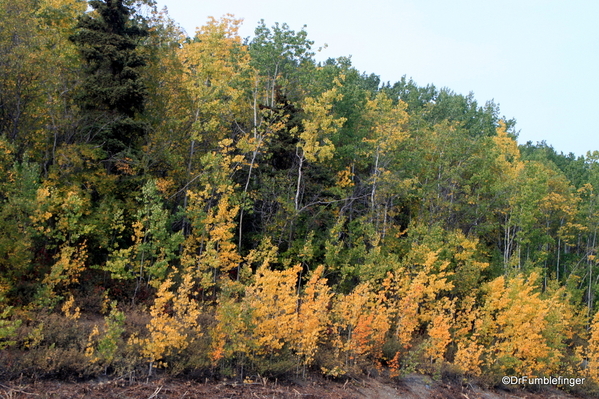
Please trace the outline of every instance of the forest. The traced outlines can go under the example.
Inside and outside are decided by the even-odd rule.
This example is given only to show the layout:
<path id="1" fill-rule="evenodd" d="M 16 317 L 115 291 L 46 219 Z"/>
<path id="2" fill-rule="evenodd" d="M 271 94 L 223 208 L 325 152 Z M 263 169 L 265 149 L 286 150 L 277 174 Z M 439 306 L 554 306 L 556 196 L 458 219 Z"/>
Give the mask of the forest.
<path id="1" fill-rule="evenodd" d="M 599 384 L 599 151 L 589 151 L 586 156 L 564 155 L 545 143 L 518 143 L 516 121 L 500 115 L 498 105 L 432 85 L 420 86 L 406 76 L 394 84 L 355 69 L 348 56 L 316 63 L 314 46 L 305 29 L 294 31 L 286 24 L 257 24 L 254 37 L 243 39 L 237 32 L 242 21 L 231 15 L 209 19 L 190 37 L 151 0 L 0 0 L 0 378 L 87 378 L 103 375 L 145 377 L 160 374 L 243 379 L 317 373 L 332 379 L 378 374 L 395 378 L 414 372 L 435 376 L 453 375 L 497 385 L 504 375 L 585 377 L 589 384 Z"/>

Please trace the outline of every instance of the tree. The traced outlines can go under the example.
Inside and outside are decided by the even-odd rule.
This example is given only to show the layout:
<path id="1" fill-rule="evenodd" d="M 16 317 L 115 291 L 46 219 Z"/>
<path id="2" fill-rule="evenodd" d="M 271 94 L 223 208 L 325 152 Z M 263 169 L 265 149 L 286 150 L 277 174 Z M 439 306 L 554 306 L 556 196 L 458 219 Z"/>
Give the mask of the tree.
<path id="1" fill-rule="evenodd" d="M 199 149 L 203 149 L 204 153 L 212 149 L 230 133 L 231 127 L 235 126 L 234 131 L 239 132 L 246 123 L 242 120 L 249 115 L 249 96 L 252 74 L 249 65 L 249 55 L 247 47 L 242 44 L 238 31 L 241 21 L 229 15 L 218 20 L 211 18 L 206 25 L 198 29 L 194 38 L 183 43 L 178 55 L 183 71 L 181 78 L 187 102 L 187 117 L 184 123 L 187 127 L 185 140 L 189 140 L 189 151 L 187 160 L 186 187 L 192 185 L 192 172 L 196 171 L 194 161 Z M 187 193 L 184 197 L 183 208 L 187 207 L 188 198 Z"/>
<path id="2" fill-rule="evenodd" d="M 594 316 L 591 323 L 590 327 L 590 331 L 589 344 L 586 350 L 586 354 L 588 359 L 588 366 L 585 371 L 587 375 L 596 381 L 599 381 L 599 311 Z"/>
<path id="3" fill-rule="evenodd" d="M 234 242 L 236 222 L 239 211 L 238 199 L 235 190 L 238 186 L 232 181 L 231 176 L 239 167 L 239 162 L 243 159 L 242 155 L 232 156 L 232 140 L 224 139 L 219 144 L 221 150 L 204 155 L 201 160 L 204 170 L 198 177 L 202 177 L 197 183 L 201 188 L 188 191 L 189 204 L 186 210 L 186 216 L 190 225 L 190 232 L 187 236 L 182 248 L 181 265 L 193 267 L 197 272 L 202 288 L 206 290 L 213 288 L 215 293 L 221 279 L 227 277 L 225 273 L 233 274 L 239 271 L 240 263 L 242 259 Z"/>
<path id="4" fill-rule="evenodd" d="M 0 283 L 10 287 L 9 297 L 15 293 L 21 293 L 18 300 L 26 302 L 32 298 L 23 298 L 24 287 L 29 285 L 35 273 L 36 266 L 33 261 L 34 254 L 31 249 L 36 244 L 34 227 L 31 218 L 36 206 L 36 194 L 39 184 L 39 171 L 36 165 L 30 162 L 16 163 L 9 169 L 5 162 L 6 158 L 1 160 L 0 165 L 6 177 L 0 180 Z M 10 147 L 4 147 L 5 141 L 0 138 L 0 151 L 12 152 Z"/>
<path id="5" fill-rule="evenodd" d="M 85 0 L 21 0 L 19 1 L 3 1 L 0 5 L 0 130 L 11 142 L 15 142 L 19 151 L 27 153 L 31 159 L 51 161 L 58 142 L 73 131 L 74 119 L 70 95 L 72 87 L 77 81 L 75 47 L 68 39 L 68 35 L 72 33 L 77 17 L 85 12 Z M 52 73 L 46 73 L 45 67 L 52 64 Z"/>
<path id="6" fill-rule="evenodd" d="M 511 373 L 522 375 L 549 375 L 556 371 L 562 361 L 564 354 L 560 349 L 568 337 L 572 316 L 569 309 L 563 305 L 564 290 L 559 290 L 546 297 L 538 292 L 536 280 L 540 276 L 534 271 L 526 280 L 521 274 L 510 280 L 501 276 L 490 282 L 485 287 L 486 293 L 485 302 L 480 311 L 480 316 L 475 322 L 474 332 L 478 337 L 478 341 L 484 348 L 482 359 L 488 370 L 493 370 L 503 375 Z"/>
<path id="7" fill-rule="evenodd" d="M 160 361 L 171 354 L 175 354 L 184 349 L 200 335 L 201 328 L 198 322 L 200 311 L 197 301 L 191 297 L 193 285 L 192 274 L 188 269 L 184 275 L 181 283 L 175 292 L 169 291 L 174 282 L 169 278 L 165 280 L 159 287 L 154 303 L 150 310 L 151 320 L 146 326 L 149 332 L 149 336 L 143 340 L 136 337 L 131 337 L 131 345 L 141 345 L 141 352 L 149 361 L 149 372 L 151 376 L 154 363 L 158 362 L 159 367 L 168 365 Z"/>
<path id="8" fill-rule="evenodd" d="M 134 116 L 143 111 L 146 90 L 140 78 L 139 68 L 145 65 L 145 60 L 138 54 L 136 41 L 148 34 L 147 27 L 132 18 L 133 10 L 122 0 L 94 0 L 89 2 L 94 12 L 86 14 L 79 19 L 76 32 L 70 39 L 76 44 L 85 63 L 84 70 L 86 77 L 79 90 L 77 99 L 89 119 L 86 127 L 88 140 L 101 145 L 110 157 L 128 148 L 134 147 L 145 133 L 144 126 Z"/>
<path id="9" fill-rule="evenodd" d="M 119 279 L 129 279 L 135 276 L 137 280 L 133 301 L 141 285 L 144 281 L 155 288 L 159 287 L 166 278 L 169 272 L 169 263 L 175 259 L 179 246 L 183 241 L 183 236 L 180 232 L 174 233 L 169 230 L 169 215 L 162 205 L 155 181 L 149 181 L 142 188 L 142 195 L 137 199 L 140 204 L 140 208 L 137 212 L 132 228 L 133 232 L 132 238 L 133 242 L 131 246 L 120 248 L 117 241 L 114 245 L 113 250 L 103 269 L 111 273 L 112 278 Z M 115 212 L 114 222 L 115 230 L 122 224 L 122 212 Z"/>
<path id="10" fill-rule="evenodd" d="M 292 338 L 293 347 L 295 351 L 302 360 L 304 367 L 310 365 L 313 361 L 321 339 L 328 324 L 329 315 L 328 310 L 332 294 L 323 277 L 324 270 L 324 266 L 319 266 L 312 274 L 305 287 L 303 294 L 299 299 L 299 308 L 297 311 L 297 316 L 295 332 Z"/>
<path id="11" fill-rule="evenodd" d="M 384 210 L 382 236 L 384 237 L 388 218 L 387 199 L 385 195 L 377 192 L 378 187 L 386 182 L 388 186 L 394 187 L 398 185 L 395 176 L 390 176 L 389 166 L 390 162 L 388 155 L 399 152 L 399 146 L 407 137 L 405 130 L 408 118 L 406 111 L 406 104 L 400 101 L 395 106 L 385 93 L 380 93 L 373 99 L 366 102 L 366 118 L 370 125 L 370 134 L 362 140 L 370 147 L 366 151 L 367 155 L 373 159 L 373 170 L 371 176 L 372 187 L 370 195 L 371 221 L 379 225 L 382 204 L 385 203 Z"/>
<path id="12" fill-rule="evenodd" d="M 392 311 L 387 304 L 384 291 L 377 293 L 370 283 L 366 282 L 356 286 L 352 292 L 346 295 L 340 294 L 336 296 L 331 312 L 332 324 L 334 332 L 332 339 L 333 343 L 339 351 L 340 360 L 345 363 L 345 368 L 353 366 L 363 367 L 369 360 L 377 364 L 382 359 L 384 342 L 391 325 Z"/>
<path id="13" fill-rule="evenodd" d="M 298 305 L 297 284 L 298 277 L 301 267 L 297 265 L 282 271 L 270 270 L 263 264 L 256 272 L 254 283 L 246 288 L 244 301 L 251 310 L 253 329 L 252 339 L 256 349 L 254 353 L 258 356 L 265 356 L 275 354 L 279 356 L 278 362 L 282 360 L 289 349 L 289 344 L 295 335 Z"/>
<path id="14" fill-rule="evenodd" d="M 15 141 L 20 134 L 26 119 L 25 110 L 35 97 L 36 84 L 42 72 L 36 67 L 36 53 L 35 48 L 40 46 L 42 39 L 34 27 L 37 20 L 35 16 L 36 8 L 33 1 L 1 1 L 0 6 L 0 132 L 6 135 L 10 141 Z"/>
<path id="15" fill-rule="evenodd" d="M 330 138 L 345 122 L 345 118 L 335 118 L 331 111 L 334 101 L 338 100 L 342 97 L 338 92 L 338 87 L 342 84 L 337 80 L 334 88 L 325 92 L 318 98 L 307 97 L 304 101 L 302 107 L 306 113 L 306 117 L 303 121 L 303 125 L 304 129 L 299 133 L 299 141 L 296 148 L 296 155 L 298 159 L 298 173 L 294 203 L 296 212 L 300 210 L 301 200 L 301 188 L 304 164 L 306 162 L 323 162 L 332 158 L 334 154 L 335 147 Z"/>
<path id="16" fill-rule="evenodd" d="M 290 95 L 289 91 L 300 89 L 298 82 L 301 72 L 301 66 L 313 64 L 311 48 L 313 42 L 307 39 L 307 33 L 303 27 L 301 31 L 297 32 L 290 30 L 287 24 L 280 25 L 277 23 L 272 27 L 272 31 L 267 27 L 262 19 L 255 31 L 255 36 L 250 45 L 251 64 L 258 72 L 263 79 L 264 89 L 264 104 L 271 107 L 275 106 L 277 86 L 282 94 L 296 101 L 299 97 Z"/>

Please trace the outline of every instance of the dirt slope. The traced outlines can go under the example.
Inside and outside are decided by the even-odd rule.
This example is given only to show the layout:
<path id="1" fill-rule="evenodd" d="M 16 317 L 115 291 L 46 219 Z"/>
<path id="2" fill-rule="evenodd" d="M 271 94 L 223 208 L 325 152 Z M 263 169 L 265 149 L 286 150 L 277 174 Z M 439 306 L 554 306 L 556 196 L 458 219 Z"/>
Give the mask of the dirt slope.
<path id="1" fill-rule="evenodd" d="M 473 386 L 463 387 L 459 385 L 432 381 L 427 377 L 419 375 L 411 375 L 397 382 L 383 382 L 375 379 L 351 380 L 344 383 L 334 382 L 321 379 L 281 383 L 274 381 L 266 381 L 247 383 L 213 382 L 202 382 L 186 380 L 164 379 L 146 382 L 130 382 L 123 380 L 103 381 L 93 381 L 82 383 L 69 383 L 54 381 L 43 381 L 28 384 L 6 383 L 0 384 L 0 398 L 5 399 L 57 398 L 64 399 L 181 399 L 203 398 L 226 399 L 232 398 L 305 399 L 463 399 L 505 399 L 509 398 L 550 399 L 584 398 L 581 396 L 574 396 L 558 390 L 550 388 L 534 393 L 517 390 L 507 391 L 486 391 Z"/>

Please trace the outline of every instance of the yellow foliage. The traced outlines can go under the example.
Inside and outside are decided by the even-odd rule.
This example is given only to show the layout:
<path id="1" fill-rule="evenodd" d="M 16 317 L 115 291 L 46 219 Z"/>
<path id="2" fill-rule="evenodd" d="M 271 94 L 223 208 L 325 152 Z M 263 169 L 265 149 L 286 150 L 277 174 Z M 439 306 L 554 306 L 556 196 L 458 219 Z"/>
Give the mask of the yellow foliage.
<path id="1" fill-rule="evenodd" d="M 512 163 L 517 163 L 520 159 L 520 152 L 516 141 L 508 136 L 507 130 L 507 126 L 505 121 L 501 120 L 497 129 L 497 135 L 493 138 L 494 142 L 500 153 L 499 157 L 499 161 L 503 164 Z"/>
<path id="2" fill-rule="evenodd" d="M 557 306 L 558 295 L 548 299 L 543 299 L 537 291 L 536 281 L 538 277 L 537 273 L 532 273 L 527 280 L 520 276 L 507 281 L 501 276 L 487 284 L 486 290 L 487 294 L 485 304 L 482 308 L 475 331 L 480 337 L 479 341 L 485 348 L 484 354 L 486 367 L 498 367 L 501 372 L 515 372 L 520 375 L 549 375 L 556 370 L 563 355 L 555 342 L 555 338 L 546 336 L 549 329 L 548 320 L 553 307 Z M 564 340 L 564 332 L 559 330 L 553 333 L 561 333 Z M 567 325 L 560 326 L 565 329 Z"/>
<path id="3" fill-rule="evenodd" d="M 296 290 L 297 278 L 302 266 L 297 265 L 286 270 L 280 271 L 269 270 L 263 267 L 257 270 L 254 283 L 246 288 L 246 295 L 244 300 L 251 310 L 252 316 L 252 323 L 255 327 L 253 331 L 257 354 L 265 354 L 280 350 L 289 339 L 294 336 L 298 305 L 298 298 Z"/>
<path id="4" fill-rule="evenodd" d="M 337 86 L 325 92 L 318 98 L 307 97 L 301 105 L 307 116 L 303 121 L 304 129 L 300 134 L 300 141 L 297 146 L 301 151 L 301 157 L 310 162 L 323 162 L 333 157 L 335 148 L 330 138 L 347 120 L 343 117 L 335 119 L 331 113 L 334 101 L 340 100 L 342 96 L 338 91 Z"/>
<path id="5" fill-rule="evenodd" d="M 204 137 L 214 137 L 221 138 L 228 127 L 227 122 L 241 114 L 250 102 L 244 98 L 246 92 L 244 88 L 251 86 L 251 75 L 249 63 L 249 53 L 247 47 L 243 45 L 238 32 L 242 20 L 233 18 L 230 14 L 218 20 L 210 17 L 208 23 L 197 30 L 195 40 L 184 42 L 178 54 L 185 69 L 184 84 L 193 103 L 190 108 L 192 117 L 192 138 L 199 141 Z"/>
<path id="6" fill-rule="evenodd" d="M 170 278 L 163 282 L 159 287 L 154 304 L 150 309 L 151 321 L 147 326 L 149 337 L 138 342 L 142 344 L 142 354 L 152 362 L 158 361 L 171 354 L 184 349 L 200 335 L 200 327 L 197 320 L 201 312 L 196 301 L 190 297 L 193 281 L 190 273 L 186 273 L 181 284 L 175 294 L 169 290 L 173 284 Z"/>
<path id="7" fill-rule="evenodd" d="M 94 344 L 100 334 L 99 328 L 96 324 L 92 330 L 92 331 L 88 337 L 88 342 L 85 351 L 86 358 L 87 356 L 93 364 L 99 361 L 101 359 L 96 355 L 95 351 Z"/>
<path id="8" fill-rule="evenodd" d="M 255 263 L 259 263 L 261 267 L 265 269 L 269 267 L 271 263 L 277 259 L 278 248 L 272 244 L 270 237 L 265 237 L 261 242 L 257 249 L 252 249 L 249 253 L 245 258 L 245 262 L 249 265 L 251 265 Z"/>
<path id="9" fill-rule="evenodd" d="M 446 298 L 442 299 L 439 304 L 439 307 L 429 326 L 428 331 L 429 338 L 425 353 L 430 357 L 433 362 L 443 361 L 448 345 L 452 342 L 451 330 L 453 326 L 455 313 L 453 302 Z"/>
<path id="10" fill-rule="evenodd" d="M 414 260 L 420 264 L 419 270 L 414 277 L 407 268 L 398 269 L 390 286 L 397 296 L 394 307 L 397 313 L 397 321 L 396 336 L 401 345 L 406 349 L 410 348 L 414 333 L 421 324 L 431 322 L 436 315 L 439 306 L 445 302 L 438 302 L 437 296 L 444 291 L 450 291 L 454 285 L 446 279 L 454 273 L 446 271 L 449 261 L 438 261 L 438 251 L 429 251 L 425 245 L 414 249 L 415 254 L 420 253 L 420 260 Z"/>
<path id="11" fill-rule="evenodd" d="M 478 376 L 481 375 L 481 370 L 482 358 L 484 351 L 484 347 L 477 340 L 477 335 L 472 336 L 464 339 L 457 343 L 457 351 L 454 360 L 454 364 L 460 368 L 464 372 L 470 375 Z"/>
<path id="12" fill-rule="evenodd" d="M 80 274 L 86 267 L 88 252 L 86 237 L 93 232 L 94 227 L 90 224 L 84 222 L 84 217 L 90 213 L 90 200 L 82 193 L 73 188 L 62 190 L 50 187 L 42 187 L 37 190 L 36 201 L 36 206 L 30 218 L 34 228 L 49 241 L 48 247 L 58 248 L 54 256 L 54 263 L 49 272 L 42 280 L 48 293 L 52 295 L 53 291 L 58 284 L 71 284 L 78 283 Z"/>
<path id="13" fill-rule="evenodd" d="M 44 327 L 44 322 L 40 322 L 36 327 L 32 329 L 25 339 L 23 344 L 24 348 L 30 349 L 34 349 L 39 346 L 44 339 L 44 333 L 43 335 Z"/>
<path id="14" fill-rule="evenodd" d="M 205 158 L 206 168 L 206 177 L 202 189 L 188 191 L 189 204 L 187 210 L 193 230 L 191 234 L 185 240 L 181 262 L 184 267 L 192 267 L 197 271 L 203 288 L 215 287 L 222 276 L 222 272 L 227 272 L 240 267 L 242 260 L 234 240 L 240 206 L 236 201 L 235 194 L 236 185 L 229 176 L 238 168 L 236 157 L 231 154 L 234 150 L 231 139 L 225 139 L 220 142 L 221 149 L 219 153 L 214 152 Z"/>
<path id="15" fill-rule="evenodd" d="M 588 346 L 586 350 L 585 356 L 588 362 L 586 367 L 585 374 L 592 378 L 595 382 L 599 383 L 599 312 L 597 312 L 594 317 L 591 324 L 590 329 L 590 336 L 588 342 Z"/>
<path id="16" fill-rule="evenodd" d="M 219 298 L 216 313 L 217 324 L 212 331 L 213 342 L 210 357 L 214 362 L 237 355 L 250 355 L 258 357 L 280 353 L 286 349 L 297 355 L 302 364 L 308 367 L 312 362 L 328 324 L 328 306 L 332 295 L 326 281 L 322 276 L 324 269 L 321 265 L 312 273 L 302 293 L 298 292 L 298 276 L 301 269 L 300 265 L 281 271 L 268 270 L 269 255 L 260 249 L 264 256 L 262 264 L 257 271 L 253 283 L 245 288 L 245 295 L 240 301 L 236 297 L 235 291 L 240 295 L 242 290 L 240 283 L 229 281 L 223 284 L 223 293 Z M 256 255 L 252 255 L 251 259 L 256 259 Z"/>
<path id="17" fill-rule="evenodd" d="M 173 190 L 174 182 L 172 179 L 166 178 L 160 178 L 156 179 L 156 186 L 159 192 L 166 198 L 173 194 Z"/>
<path id="18" fill-rule="evenodd" d="M 375 152 L 382 154 L 395 150 L 408 136 L 405 126 L 408 121 L 407 104 L 400 100 L 394 107 L 392 99 L 388 97 L 385 93 L 379 92 L 374 99 L 367 100 L 366 107 L 366 117 L 372 125 L 370 138 L 365 138 L 364 141 L 373 144 Z"/>
<path id="19" fill-rule="evenodd" d="M 83 243 L 75 247 L 65 244 L 61 246 L 59 251 L 55 256 L 56 261 L 52 266 L 49 274 L 43 279 L 43 283 L 52 288 L 63 282 L 67 284 L 78 283 L 80 273 L 84 270 L 88 255 L 87 247 L 85 241 Z"/>
<path id="20" fill-rule="evenodd" d="M 228 272 L 238 267 L 241 263 L 242 259 L 237 250 L 237 245 L 233 242 L 234 236 L 234 230 L 236 226 L 235 219 L 239 211 L 239 205 L 232 206 L 229 202 L 230 198 L 228 195 L 224 195 L 220 199 L 216 207 L 209 210 L 204 221 L 205 225 L 204 228 L 207 234 L 201 244 L 205 247 L 197 259 L 198 272 L 203 275 L 203 284 L 204 288 L 208 288 L 216 284 L 220 272 Z"/>
<path id="21" fill-rule="evenodd" d="M 119 172 L 120 173 L 124 175 L 132 175 L 136 174 L 132 167 L 131 164 L 132 159 L 128 157 L 124 157 L 123 159 L 118 159 L 115 164 L 115 167 Z"/>
<path id="22" fill-rule="evenodd" d="M 218 298 L 215 313 L 216 324 L 210 332 L 212 338 L 211 347 L 210 358 L 215 364 L 222 359 L 230 359 L 238 355 L 247 355 L 253 346 L 250 329 L 251 319 L 251 312 L 246 303 L 239 300 L 238 297 L 243 290 L 243 286 L 238 282 L 224 280 L 221 293 Z"/>
<path id="23" fill-rule="evenodd" d="M 88 342 L 85 353 L 92 363 L 99 363 L 106 367 L 110 365 L 117 355 L 119 344 L 121 340 L 121 336 L 125 330 L 124 326 L 125 318 L 125 314 L 117 309 L 117 301 L 111 302 L 111 310 L 104 320 L 104 324 L 102 334 L 96 324 L 88 338 Z"/>
<path id="24" fill-rule="evenodd" d="M 341 187 L 342 188 L 349 187 L 353 187 L 354 186 L 353 179 L 353 174 L 351 171 L 350 167 L 348 167 L 344 169 L 337 173 L 337 186 Z"/>
<path id="25" fill-rule="evenodd" d="M 302 357 L 304 365 L 310 365 L 312 362 L 322 335 L 328 324 L 329 319 L 328 308 L 332 295 L 326 281 L 322 276 L 324 272 L 324 266 L 319 266 L 312 274 L 305 287 L 303 294 L 300 299 L 300 304 L 296 322 L 297 324 L 293 336 L 291 337 L 292 345 L 298 355 Z"/>
<path id="26" fill-rule="evenodd" d="M 336 330 L 334 341 L 342 355 L 346 357 L 346 363 L 354 363 L 363 361 L 370 357 L 377 362 L 382 359 L 382 349 L 388 332 L 390 328 L 390 309 L 386 306 L 384 295 L 375 293 L 370 283 L 363 283 L 357 286 L 349 295 L 337 295 L 332 312 L 333 324 Z"/>
<path id="27" fill-rule="evenodd" d="M 481 375 L 481 370 L 482 358 L 484 347 L 478 341 L 478 334 L 473 331 L 480 317 L 480 311 L 475 305 L 476 297 L 476 293 L 473 294 L 463 299 L 460 308 L 457 313 L 454 327 L 453 340 L 457 347 L 457 351 L 455 355 L 453 364 L 466 373 L 472 375 Z"/>
<path id="28" fill-rule="evenodd" d="M 74 321 L 78 320 L 80 316 L 80 308 L 78 307 L 74 307 L 74 298 L 71 294 L 68 299 L 63 303 L 62 310 L 65 315 L 69 320 Z"/>

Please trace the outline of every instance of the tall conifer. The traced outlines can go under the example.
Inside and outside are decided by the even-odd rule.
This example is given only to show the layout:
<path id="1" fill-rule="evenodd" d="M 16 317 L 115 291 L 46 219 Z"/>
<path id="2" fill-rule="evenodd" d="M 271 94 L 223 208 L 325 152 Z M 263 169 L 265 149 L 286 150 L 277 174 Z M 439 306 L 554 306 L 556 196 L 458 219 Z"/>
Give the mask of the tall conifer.
<path id="1" fill-rule="evenodd" d="M 93 0 L 88 3 L 95 10 L 80 17 L 76 32 L 70 39 L 76 44 L 85 63 L 84 68 L 85 78 L 77 95 L 80 105 L 89 118 L 89 122 L 86 127 L 88 140 L 101 145 L 110 157 L 127 148 L 133 147 L 145 131 L 144 125 L 135 117 L 144 110 L 144 100 L 146 96 L 146 89 L 140 77 L 139 68 L 145 66 L 145 61 L 136 49 L 138 39 L 148 35 L 148 28 L 132 18 L 134 11 L 121 0 Z"/>

